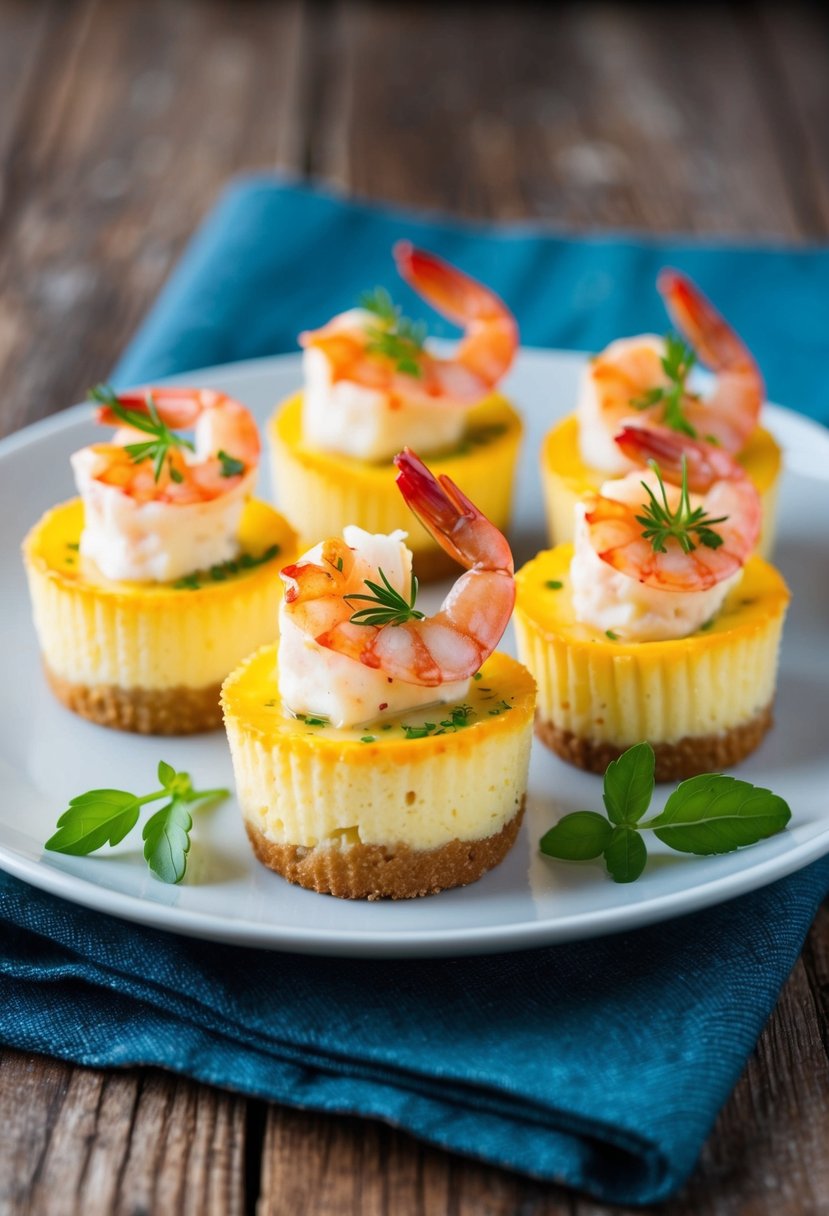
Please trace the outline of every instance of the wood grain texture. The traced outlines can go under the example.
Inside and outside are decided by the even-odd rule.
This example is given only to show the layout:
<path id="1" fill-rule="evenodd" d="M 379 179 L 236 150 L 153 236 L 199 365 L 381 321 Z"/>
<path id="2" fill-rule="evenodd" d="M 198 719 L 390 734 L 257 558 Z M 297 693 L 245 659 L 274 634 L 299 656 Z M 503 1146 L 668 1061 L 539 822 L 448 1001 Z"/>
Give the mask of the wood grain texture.
<path id="1" fill-rule="evenodd" d="M 68 1213 L 102 1216 L 158 1212 L 197 1216 L 237 1216 L 245 1211 L 244 1155 L 246 1106 L 244 1099 L 155 1072 L 102 1072 L 4 1050 L 0 1068 L 0 1212 L 24 1212 L 39 1216 L 63 1216 Z"/>
<path id="2" fill-rule="evenodd" d="M 112 365 L 225 180 L 237 170 L 277 168 L 316 177 L 359 195 L 490 219 L 537 218 L 574 230 L 639 230 L 824 241 L 829 233 L 829 24 L 818 7 L 609 4 L 552 6 L 326 0 L 0 0 L 0 434 L 76 401 Z M 492 1216 L 627 1216 L 627 1212 L 439 1151 L 381 1124 L 270 1107 L 152 1071 L 102 1072 L 2 1050 L 0 1067 L 0 1213 L 251 1213 Z M 653 1211 L 668 1216 L 783 1216 L 829 1212 L 829 912 L 824 911 L 737 1088 L 720 1116 L 693 1178 L 679 1197 Z"/>

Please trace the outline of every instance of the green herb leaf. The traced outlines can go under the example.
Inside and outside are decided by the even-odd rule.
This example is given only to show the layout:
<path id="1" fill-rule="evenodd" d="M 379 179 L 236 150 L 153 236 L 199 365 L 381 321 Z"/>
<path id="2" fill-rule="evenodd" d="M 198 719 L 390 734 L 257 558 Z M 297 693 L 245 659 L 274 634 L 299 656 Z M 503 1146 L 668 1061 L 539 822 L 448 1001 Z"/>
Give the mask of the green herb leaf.
<path id="1" fill-rule="evenodd" d="M 151 871 L 162 881 L 168 883 L 177 883 L 184 877 L 190 845 L 190 832 L 192 828 L 192 818 L 185 803 L 174 797 L 168 804 L 156 812 L 147 820 L 142 833 L 144 844 L 144 856 Z"/>
<path id="2" fill-rule="evenodd" d="M 126 425 L 151 436 L 151 440 L 139 443 L 127 444 L 124 449 L 134 463 L 141 463 L 149 459 L 153 462 L 154 479 L 158 482 L 171 449 L 195 450 L 193 443 L 175 433 L 160 419 L 151 394 L 146 397 L 147 413 L 124 407 L 111 387 L 102 383 L 88 392 L 89 399 L 108 407 L 116 417 Z M 170 465 L 173 480 L 182 480 L 181 474 L 176 478 Z"/>
<path id="3" fill-rule="evenodd" d="M 87 855 L 106 845 L 114 846 L 120 842 L 134 826 L 139 816 L 140 803 L 136 796 L 128 792 L 114 789 L 100 789 L 90 791 L 71 800 L 68 808 L 57 821 L 57 830 L 46 842 L 44 847 L 51 851 L 77 856 Z"/>
<path id="4" fill-rule="evenodd" d="M 692 438 L 697 438 L 697 432 L 684 413 L 683 401 L 688 394 L 686 384 L 688 376 L 696 361 L 696 354 L 675 334 L 668 334 L 665 338 L 665 354 L 661 359 L 661 365 L 670 383 L 667 387 L 656 387 L 646 391 L 641 397 L 631 399 L 630 404 L 638 409 L 643 410 L 660 403 L 664 404 L 662 420 L 665 425 Z"/>
<path id="5" fill-rule="evenodd" d="M 202 585 L 197 573 L 193 573 L 184 576 L 177 580 L 172 585 L 173 589 L 180 590 L 198 590 Z"/>
<path id="6" fill-rule="evenodd" d="M 210 567 L 208 571 L 196 571 L 182 577 L 171 584 L 174 590 L 197 590 L 208 582 L 222 582 L 242 571 L 253 569 L 274 559 L 280 553 L 280 545 L 274 544 L 258 556 L 243 552 L 238 558 L 228 560 Z"/>
<path id="7" fill-rule="evenodd" d="M 221 464 L 221 476 L 227 478 L 239 475 L 245 472 L 246 467 L 244 462 L 230 455 L 221 448 L 217 454 Z"/>
<path id="8" fill-rule="evenodd" d="M 540 843 L 540 851 L 546 855 L 566 860 L 585 860 L 594 859 L 602 855 L 608 844 L 612 833 L 612 828 L 606 819 L 598 813 L 587 811 L 580 811 L 565 815 L 555 826 L 542 836 Z"/>
<path id="9" fill-rule="evenodd" d="M 544 854 L 565 859 L 590 859 L 602 854 L 609 872 L 616 882 L 633 882 L 641 875 L 647 860 L 647 849 L 639 832 L 652 829 L 659 840 L 678 851 L 703 855 L 725 853 L 757 842 L 783 830 L 792 815 L 786 801 L 767 790 L 723 774 L 704 774 L 682 782 L 669 797 L 664 810 L 648 822 L 639 822 L 650 802 L 654 784 L 654 753 L 650 745 L 644 741 L 632 747 L 607 767 L 604 783 L 604 800 L 609 819 L 588 811 L 567 815 L 541 838 L 540 849 Z"/>
<path id="10" fill-rule="evenodd" d="M 165 882 L 178 882 L 184 874 L 192 821 L 185 804 L 227 797 L 227 789 L 194 790 L 189 774 L 177 771 L 163 760 L 158 763 L 158 776 L 162 788 L 140 797 L 125 791 L 109 789 L 91 790 L 71 800 L 68 809 L 58 819 L 57 830 L 44 846 L 50 850 L 73 855 L 86 855 L 106 845 L 118 845 L 136 824 L 142 805 L 168 797 L 168 803 L 148 819 L 143 831 L 144 855 L 152 871 Z"/>
<path id="11" fill-rule="evenodd" d="M 636 823 L 648 809 L 652 797 L 654 786 L 655 758 L 653 748 L 645 741 L 628 748 L 620 757 L 609 764 L 604 776 L 603 799 L 610 821 L 618 825 Z"/>
<path id="12" fill-rule="evenodd" d="M 637 880 L 644 870 L 647 859 L 647 851 L 644 841 L 635 828 L 623 826 L 613 828 L 603 854 L 608 871 L 617 883 L 628 883 Z"/>
<path id="13" fill-rule="evenodd" d="M 368 626 L 400 625 L 409 620 L 424 619 L 424 614 L 414 608 L 418 592 L 418 579 L 412 574 L 410 596 L 408 601 L 391 585 L 384 571 L 379 569 L 379 576 L 382 581 L 382 585 L 367 579 L 364 583 L 372 594 L 355 594 L 344 597 L 349 604 L 353 601 L 366 602 L 369 606 L 355 611 L 349 619 L 351 623 Z"/>
<path id="14" fill-rule="evenodd" d="M 642 827 L 652 828 L 658 838 L 674 850 L 702 855 L 725 853 L 760 841 L 781 831 L 791 819 L 790 809 L 784 800 L 767 789 L 721 774 L 705 774 L 683 781 L 670 796 L 662 813 Z"/>
<path id="15" fill-rule="evenodd" d="M 164 788 L 170 791 L 177 776 L 176 770 L 172 766 L 161 760 L 159 763 L 157 772 L 158 778 Z"/>
<path id="16" fill-rule="evenodd" d="M 724 538 L 713 528 L 727 520 L 729 516 L 713 517 L 706 515 L 703 506 L 691 509 L 688 491 L 686 459 L 682 456 L 682 466 L 680 500 L 675 510 L 671 511 L 661 473 L 655 461 L 648 462 L 656 475 L 661 496 L 661 503 L 646 481 L 641 483 L 649 498 L 642 514 L 635 517 L 643 529 L 643 538 L 649 541 L 654 551 L 658 553 L 665 553 L 668 539 L 674 539 L 685 554 L 692 552 L 700 543 L 714 550 L 722 545 Z"/>
<path id="17" fill-rule="evenodd" d="M 424 322 L 411 320 L 403 315 L 401 310 L 394 302 L 386 289 L 379 287 L 360 297 L 360 306 L 377 317 L 378 324 L 368 326 L 366 331 L 369 340 L 366 348 L 368 352 L 387 358 L 395 364 L 398 371 L 414 377 L 422 376 L 422 359 L 424 343 L 427 336 L 427 328 Z"/>
<path id="18" fill-rule="evenodd" d="M 554 580 L 546 580 L 544 584 L 545 588 L 549 590 L 559 590 L 563 588 L 563 582 L 559 580 Z"/>
<path id="19" fill-rule="evenodd" d="M 384 287 L 378 286 L 371 291 L 363 292 L 359 299 L 359 306 L 365 310 L 372 313 L 388 325 L 393 326 L 397 323 L 400 309 L 396 307 L 390 294 Z"/>

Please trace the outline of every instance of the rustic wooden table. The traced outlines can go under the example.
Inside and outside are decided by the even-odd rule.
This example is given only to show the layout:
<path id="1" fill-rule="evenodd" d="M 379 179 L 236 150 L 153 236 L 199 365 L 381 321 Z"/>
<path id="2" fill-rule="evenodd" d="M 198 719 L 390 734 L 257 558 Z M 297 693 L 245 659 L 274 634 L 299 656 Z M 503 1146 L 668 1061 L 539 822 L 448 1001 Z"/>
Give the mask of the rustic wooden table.
<path id="1" fill-rule="evenodd" d="M 223 181 L 240 169 L 280 167 L 370 197 L 490 218 L 536 217 L 573 230 L 628 229 L 815 241 L 829 236 L 829 27 L 817 8 L 620 5 L 505 6 L 207 0 L 0 0 L 0 432 L 7 432 L 74 402 L 113 365 Z M 147 1070 L 101 1072 L 0 1050 L 0 1213 L 201 1213 L 507 1214 L 606 1216 L 617 1209 L 438 1151 L 377 1123 L 299 1113 Z M 691 1183 L 662 1213 L 784 1214 L 829 1212 L 829 914 L 823 911 L 747 1069 L 716 1125 Z"/>

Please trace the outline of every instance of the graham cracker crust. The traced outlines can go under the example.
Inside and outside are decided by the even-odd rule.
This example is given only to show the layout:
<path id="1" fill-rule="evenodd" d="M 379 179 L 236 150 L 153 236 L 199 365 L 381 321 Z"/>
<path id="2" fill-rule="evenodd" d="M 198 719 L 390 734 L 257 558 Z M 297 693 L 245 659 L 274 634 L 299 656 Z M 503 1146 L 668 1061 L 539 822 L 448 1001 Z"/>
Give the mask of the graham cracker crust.
<path id="1" fill-rule="evenodd" d="M 514 844 L 523 818 L 525 801 L 523 797 L 518 811 L 499 833 L 484 839 L 469 841 L 454 840 L 436 849 L 418 850 L 402 844 L 393 847 L 359 844 L 342 847 L 305 848 L 287 844 L 277 844 L 267 839 L 257 827 L 246 821 L 245 826 L 255 854 L 259 861 L 293 883 L 320 893 L 347 899 L 406 899 L 435 894 L 446 889 L 470 884 L 501 862 Z"/>
<path id="2" fill-rule="evenodd" d="M 218 729 L 222 723 L 220 700 L 221 683 L 198 689 L 182 686 L 165 689 L 122 688 L 114 685 L 86 685 L 72 682 L 58 676 L 44 663 L 45 675 L 54 694 L 68 709 L 97 724 L 119 730 L 150 735 L 185 735 Z"/>
<path id="3" fill-rule="evenodd" d="M 676 782 L 702 773 L 719 772 L 740 762 L 755 750 L 773 724 L 772 704 L 769 704 L 748 722 L 720 733 L 697 736 L 686 736 L 675 742 L 657 742 L 650 740 L 656 758 L 655 779 L 659 782 Z M 603 775 L 609 763 L 619 757 L 629 745 L 617 746 L 607 742 L 583 738 L 536 717 L 535 729 L 536 736 L 562 759 L 580 768 Z"/>

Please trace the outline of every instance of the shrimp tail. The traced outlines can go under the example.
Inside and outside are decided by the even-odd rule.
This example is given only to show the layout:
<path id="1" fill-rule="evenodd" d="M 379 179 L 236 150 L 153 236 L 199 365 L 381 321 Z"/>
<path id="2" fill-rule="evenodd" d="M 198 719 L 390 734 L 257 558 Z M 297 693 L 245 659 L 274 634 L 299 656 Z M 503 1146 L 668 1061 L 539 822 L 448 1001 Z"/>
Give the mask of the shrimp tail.
<path id="1" fill-rule="evenodd" d="M 625 455 L 643 466 L 654 460 L 665 480 L 677 485 L 681 484 L 684 458 L 688 487 L 693 492 L 705 494 L 717 480 L 738 481 L 745 480 L 747 476 L 741 465 L 723 448 L 687 437 L 670 428 L 658 426 L 642 427 L 627 423 L 615 437 L 615 442 Z"/>
<path id="2" fill-rule="evenodd" d="M 673 322 L 693 347 L 702 362 L 714 371 L 749 371 L 757 376 L 761 397 L 764 392 L 759 370 L 749 350 L 725 319 L 688 277 L 675 270 L 663 269 L 659 274 L 657 285 Z"/>
<path id="3" fill-rule="evenodd" d="M 514 568 L 512 554 L 507 541 L 499 531 L 475 506 L 448 476 L 440 475 L 437 479 L 411 449 L 406 448 L 393 459 L 398 471 L 397 484 L 406 503 L 424 527 L 449 555 L 467 570 L 475 568 L 504 571 L 512 576 Z"/>
<path id="4" fill-rule="evenodd" d="M 447 319 L 462 327 L 472 320 L 500 317 L 507 312 L 504 304 L 496 294 L 479 282 L 431 253 L 416 248 L 408 241 L 398 241 L 392 249 L 398 271 L 405 282 Z"/>
<path id="5" fill-rule="evenodd" d="M 518 344 L 518 330 L 516 321 L 500 297 L 476 280 L 434 255 L 414 247 L 409 242 L 399 241 L 393 250 L 398 271 L 405 282 L 443 316 L 468 332 L 457 351 L 457 361 L 490 385 L 496 384 L 511 366 Z"/>

